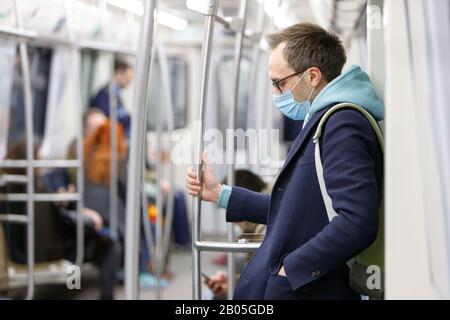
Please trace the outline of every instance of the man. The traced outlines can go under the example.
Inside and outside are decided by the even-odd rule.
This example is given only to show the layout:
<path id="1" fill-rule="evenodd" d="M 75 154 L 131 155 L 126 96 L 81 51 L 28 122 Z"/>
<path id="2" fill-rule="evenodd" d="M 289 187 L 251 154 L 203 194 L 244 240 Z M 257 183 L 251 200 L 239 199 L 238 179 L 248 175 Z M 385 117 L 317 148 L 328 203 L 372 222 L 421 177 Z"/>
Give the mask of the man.
<path id="1" fill-rule="evenodd" d="M 130 64 L 124 60 L 117 58 L 114 62 L 114 75 L 113 84 L 114 98 L 117 104 L 117 116 L 118 120 L 124 127 L 127 139 L 129 139 L 130 133 L 130 122 L 131 118 L 129 113 L 124 106 L 121 95 L 121 91 L 128 86 L 129 86 L 133 79 L 133 70 Z M 110 107 L 109 84 L 100 90 L 95 97 L 92 98 L 90 105 L 91 106 L 102 110 L 108 118 L 110 114 Z"/>
<path id="2" fill-rule="evenodd" d="M 267 233 L 262 245 L 242 273 L 234 295 L 234 299 L 360 299 L 359 295 L 349 287 L 349 269 L 346 262 L 365 249 L 376 239 L 378 224 L 378 211 L 383 170 L 382 154 L 376 135 L 367 119 L 358 111 L 351 109 L 343 109 L 333 114 L 326 123 L 321 140 L 322 157 L 326 187 L 338 216 L 329 222 L 319 185 L 315 166 L 313 137 L 319 121 L 328 109 L 337 104 L 347 102 L 359 105 L 369 112 L 375 119 L 380 120 L 384 117 L 384 108 L 367 75 L 358 67 L 354 66 L 342 73 L 347 58 L 341 40 L 317 26 L 310 24 L 297 24 L 267 38 L 272 50 L 269 61 L 269 74 L 273 84 L 274 103 L 280 111 L 293 120 L 304 121 L 303 128 L 293 145 L 285 163 L 274 185 L 271 196 L 255 193 L 242 188 L 220 185 L 213 170 L 204 156 L 203 186 L 199 185 L 193 168 L 188 169 L 186 180 L 188 192 L 192 195 L 201 195 L 204 201 L 214 202 L 227 211 L 227 221 L 231 222 L 243 220 L 267 224 Z"/>

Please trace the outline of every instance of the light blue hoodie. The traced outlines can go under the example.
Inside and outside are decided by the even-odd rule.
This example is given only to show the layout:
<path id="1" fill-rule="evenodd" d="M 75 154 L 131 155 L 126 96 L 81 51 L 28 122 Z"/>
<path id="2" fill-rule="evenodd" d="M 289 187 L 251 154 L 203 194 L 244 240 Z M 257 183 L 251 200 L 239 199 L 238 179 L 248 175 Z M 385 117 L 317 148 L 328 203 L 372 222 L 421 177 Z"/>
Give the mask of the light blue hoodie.
<path id="1" fill-rule="evenodd" d="M 304 124 L 317 112 L 333 105 L 344 102 L 351 103 L 361 106 L 366 110 L 378 121 L 384 120 L 384 107 L 383 103 L 377 95 L 370 79 L 366 73 L 358 66 L 352 66 L 352 67 L 327 85 L 319 94 L 312 103 Z M 231 186 L 222 185 L 220 195 L 217 204 L 219 208 L 226 209 L 232 190 Z"/>
<path id="2" fill-rule="evenodd" d="M 384 107 L 383 103 L 376 93 L 373 85 L 368 75 L 358 66 L 354 65 L 331 82 L 324 88 L 314 100 L 306 118 L 305 123 L 317 112 L 333 105 L 340 103 L 352 103 L 361 106 L 366 110 L 378 121 L 384 120 Z"/>

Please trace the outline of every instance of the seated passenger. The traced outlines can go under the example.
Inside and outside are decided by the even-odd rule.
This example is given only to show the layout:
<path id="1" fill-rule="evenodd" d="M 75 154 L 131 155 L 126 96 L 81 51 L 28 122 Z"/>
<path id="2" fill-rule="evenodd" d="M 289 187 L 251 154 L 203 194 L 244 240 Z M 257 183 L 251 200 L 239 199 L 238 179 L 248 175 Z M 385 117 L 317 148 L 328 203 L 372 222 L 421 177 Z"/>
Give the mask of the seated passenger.
<path id="1" fill-rule="evenodd" d="M 91 135 L 86 136 L 84 143 L 84 171 L 85 175 L 84 184 L 84 205 L 87 207 L 100 213 L 104 222 L 105 227 L 110 227 L 110 160 L 111 155 L 110 136 L 110 122 L 107 120 Z M 124 130 L 122 126 L 118 123 L 117 130 L 118 183 L 117 213 L 118 215 L 118 235 L 119 239 L 123 239 L 125 224 L 125 208 L 126 186 L 126 163 L 127 151 Z"/>
<path id="2" fill-rule="evenodd" d="M 35 202 L 35 263 L 46 262 L 64 259 L 75 262 L 76 258 L 76 216 L 74 203 Z M 116 274 L 119 260 L 120 248 L 113 240 L 100 234 L 103 224 L 103 220 L 99 213 L 87 208 L 82 209 L 84 225 L 85 262 L 93 262 L 100 267 L 100 299 L 113 299 Z M 75 187 L 70 184 L 63 169 L 43 170 L 35 170 L 35 193 L 76 192 Z M 7 236 L 10 258 L 12 262 L 24 264 L 27 262 L 26 247 L 26 227 L 22 225 L 8 224 L 5 229 Z M 24 140 L 12 147 L 6 159 L 26 159 L 26 141 Z M 13 214 L 26 214 L 26 203 L 12 202 L 4 202 L 3 206 L 5 212 Z M 26 185 L 18 185 L 8 184 L 2 192 L 7 193 L 26 193 Z M 22 175 L 26 176 L 26 169 L 6 169 L 2 173 Z M 35 150 L 38 150 L 38 144 L 35 142 Z M 38 159 L 38 152 L 33 156 Z"/>

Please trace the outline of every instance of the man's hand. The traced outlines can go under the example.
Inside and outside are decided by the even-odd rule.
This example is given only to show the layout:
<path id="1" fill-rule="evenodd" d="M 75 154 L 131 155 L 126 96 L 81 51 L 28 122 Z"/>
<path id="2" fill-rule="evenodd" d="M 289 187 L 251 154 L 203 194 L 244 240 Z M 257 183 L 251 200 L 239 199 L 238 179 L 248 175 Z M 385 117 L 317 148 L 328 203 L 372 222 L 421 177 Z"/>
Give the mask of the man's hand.
<path id="1" fill-rule="evenodd" d="M 283 277 L 287 277 L 287 275 L 285 271 L 284 266 L 282 266 L 278 274 L 279 276 Z"/>
<path id="2" fill-rule="evenodd" d="M 224 272 L 220 271 L 215 274 L 208 280 L 204 279 L 206 280 L 204 282 L 213 293 L 220 296 L 224 296 L 227 294 L 228 290 L 228 278 L 227 276 Z"/>
<path id="3" fill-rule="evenodd" d="M 83 208 L 82 214 L 86 216 L 93 220 L 94 226 L 96 230 L 96 231 L 100 231 L 103 227 L 103 220 L 101 216 L 97 211 L 87 208 Z"/>
<path id="4" fill-rule="evenodd" d="M 197 179 L 197 175 L 193 167 L 188 168 L 187 172 L 186 181 L 186 187 L 189 194 L 193 196 L 197 196 L 201 194 L 202 200 L 215 203 L 218 201 L 220 194 L 221 186 L 218 180 L 212 167 L 209 163 L 207 157 L 205 152 L 203 155 L 202 178 L 203 183 L 202 187 Z"/>

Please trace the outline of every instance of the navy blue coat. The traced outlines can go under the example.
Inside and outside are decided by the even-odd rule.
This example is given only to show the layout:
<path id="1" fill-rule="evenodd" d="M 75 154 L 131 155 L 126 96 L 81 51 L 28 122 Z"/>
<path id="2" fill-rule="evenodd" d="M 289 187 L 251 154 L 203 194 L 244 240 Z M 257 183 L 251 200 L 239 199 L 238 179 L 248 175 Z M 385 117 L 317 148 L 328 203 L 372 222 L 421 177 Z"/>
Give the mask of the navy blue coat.
<path id="1" fill-rule="evenodd" d="M 340 110 L 330 117 L 324 128 L 321 144 L 322 156 L 326 186 L 338 216 L 330 224 L 323 201 L 315 169 L 313 137 L 319 121 L 328 108 L 315 114 L 298 136 L 276 181 L 271 195 L 260 194 L 241 188 L 233 187 L 227 210 L 227 222 L 248 221 L 267 225 L 267 234 L 261 246 L 242 273 L 234 294 L 234 299 L 360 299 L 359 295 L 349 287 L 348 281 L 349 269 L 345 262 L 367 247 L 375 240 L 378 226 L 378 211 L 383 171 L 383 155 L 376 136 L 367 119 L 357 111 L 349 109 Z M 277 275 L 282 265 L 284 265 L 288 278 Z"/>

